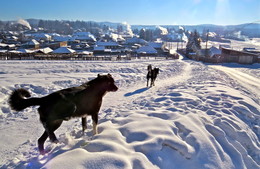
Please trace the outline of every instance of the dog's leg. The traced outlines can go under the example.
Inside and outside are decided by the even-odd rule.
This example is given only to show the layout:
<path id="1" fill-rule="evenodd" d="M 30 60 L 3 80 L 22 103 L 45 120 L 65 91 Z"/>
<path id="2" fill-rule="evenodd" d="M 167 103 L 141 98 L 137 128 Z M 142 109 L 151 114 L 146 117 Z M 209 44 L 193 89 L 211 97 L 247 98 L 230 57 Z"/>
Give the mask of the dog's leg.
<path id="1" fill-rule="evenodd" d="M 38 140 L 38 148 L 41 155 L 44 155 L 45 154 L 44 147 L 44 143 L 48 137 L 48 135 L 46 131 L 44 131 L 44 132 L 40 138 Z"/>
<path id="2" fill-rule="evenodd" d="M 98 114 L 97 113 L 93 115 L 92 114 L 93 128 L 93 135 L 98 134 L 97 128 L 98 120 Z"/>
<path id="3" fill-rule="evenodd" d="M 82 124 L 83 134 L 85 130 L 86 128 L 87 130 L 87 122 L 86 117 L 82 117 Z"/>

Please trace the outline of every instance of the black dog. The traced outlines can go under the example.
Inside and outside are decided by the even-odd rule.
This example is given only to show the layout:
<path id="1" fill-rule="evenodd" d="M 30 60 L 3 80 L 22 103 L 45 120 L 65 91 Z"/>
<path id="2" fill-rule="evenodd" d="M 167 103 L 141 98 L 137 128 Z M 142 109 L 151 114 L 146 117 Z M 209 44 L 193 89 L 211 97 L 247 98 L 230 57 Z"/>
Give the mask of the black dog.
<path id="1" fill-rule="evenodd" d="M 54 133 L 55 130 L 59 128 L 63 121 L 75 117 L 82 117 L 82 123 L 83 133 L 86 128 L 86 116 L 91 114 L 93 122 L 93 134 L 97 134 L 98 114 L 102 101 L 103 96 L 108 92 L 113 91 L 117 91 L 118 87 L 114 84 L 114 80 L 110 74 L 107 75 L 98 75 L 98 77 L 90 81 L 79 86 L 65 89 L 52 93 L 44 97 L 40 98 L 30 98 L 30 93 L 26 90 L 21 88 L 16 90 L 10 95 L 9 102 L 10 107 L 14 110 L 20 111 L 30 106 L 39 105 L 38 111 L 40 116 L 40 120 L 43 125 L 45 129 L 44 133 L 42 135 L 38 140 L 38 147 L 41 154 L 45 154 L 44 147 L 44 143 L 49 136 L 51 141 L 57 143 L 58 141 Z M 29 99 L 25 99 L 25 97 Z"/>
<path id="2" fill-rule="evenodd" d="M 148 71 L 147 76 L 147 86 L 148 88 L 149 80 L 150 78 L 151 80 L 150 87 L 154 86 L 155 84 L 154 83 L 156 79 L 158 74 L 159 74 L 159 68 L 154 68 L 153 70 L 151 65 L 148 65 L 148 69 L 147 67 Z"/>

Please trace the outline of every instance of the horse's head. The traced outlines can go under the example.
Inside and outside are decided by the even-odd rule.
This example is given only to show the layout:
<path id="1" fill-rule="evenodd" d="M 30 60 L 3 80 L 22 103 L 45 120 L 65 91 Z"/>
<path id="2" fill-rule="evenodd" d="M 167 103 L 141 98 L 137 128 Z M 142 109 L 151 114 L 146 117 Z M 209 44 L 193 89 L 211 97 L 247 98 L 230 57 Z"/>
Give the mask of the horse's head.
<path id="1" fill-rule="evenodd" d="M 159 68 L 154 68 L 155 73 L 158 74 L 159 74 Z"/>
<path id="2" fill-rule="evenodd" d="M 152 65 L 150 63 L 147 68 L 148 71 L 151 71 L 152 69 Z"/>
<path id="3" fill-rule="evenodd" d="M 112 76 L 110 75 L 112 74 L 102 75 L 98 74 L 98 78 L 97 76 L 98 81 L 102 84 L 103 87 L 105 87 L 105 90 L 109 92 L 112 91 L 110 92 L 114 92 L 118 90 L 118 88 L 115 84 L 115 82 Z"/>

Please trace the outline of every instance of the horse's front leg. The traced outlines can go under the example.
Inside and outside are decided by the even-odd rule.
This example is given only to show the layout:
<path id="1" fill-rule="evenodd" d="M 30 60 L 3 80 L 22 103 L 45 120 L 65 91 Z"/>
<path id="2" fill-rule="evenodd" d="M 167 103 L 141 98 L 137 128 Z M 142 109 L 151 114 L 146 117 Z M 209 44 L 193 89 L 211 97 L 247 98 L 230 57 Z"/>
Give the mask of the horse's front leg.
<path id="1" fill-rule="evenodd" d="M 149 78 L 147 78 L 147 88 L 149 83 Z"/>
<path id="2" fill-rule="evenodd" d="M 153 78 L 151 78 L 150 88 L 151 87 L 152 87 L 154 82 Z"/>
<path id="3" fill-rule="evenodd" d="M 87 129 L 87 121 L 86 117 L 82 117 L 82 129 L 84 134 L 85 129 Z"/>
<path id="4" fill-rule="evenodd" d="M 98 134 L 97 128 L 98 120 L 98 112 L 93 114 L 92 114 L 93 128 L 93 135 Z"/>

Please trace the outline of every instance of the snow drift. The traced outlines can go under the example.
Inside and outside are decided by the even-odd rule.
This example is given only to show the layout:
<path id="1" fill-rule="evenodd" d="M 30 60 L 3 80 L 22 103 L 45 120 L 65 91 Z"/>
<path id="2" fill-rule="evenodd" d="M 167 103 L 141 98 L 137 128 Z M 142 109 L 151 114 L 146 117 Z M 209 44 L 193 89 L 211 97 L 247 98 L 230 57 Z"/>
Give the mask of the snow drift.
<path id="1" fill-rule="evenodd" d="M 212 66 L 188 60 L 134 60 L 132 61 L 117 62 L 37 61 L 0 61 L 1 86 L 0 91 L 0 125 L 1 137 L 0 144 L 1 152 L 0 165 L 4 168 L 119 168 L 143 168 L 210 169 L 231 169 L 260 168 L 260 130 L 259 126 L 260 108 L 259 90 L 260 64 L 245 66 L 231 64 Z M 63 123 L 56 133 L 60 143 L 54 144 L 47 141 L 46 146 L 51 152 L 43 156 L 39 155 L 36 143 L 44 129 L 39 122 L 36 108 L 28 108 L 21 112 L 12 112 L 7 104 L 8 96 L 14 88 L 22 87 L 27 89 L 35 96 L 39 97 L 60 89 L 78 85 L 95 77 L 99 73 L 111 73 L 119 87 L 118 91 L 114 93 L 108 93 L 105 97 L 99 116 L 98 135 L 92 136 L 92 119 L 88 118 L 88 132 L 82 133 L 80 119 L 74 119 Z M 159 67 L 160 72 L 153 88 L 146 88 L 146 73 L 148 64 Z M 256 82 L 248 81 L 232 76 L 226 71 L 227 67 L 238 72 L 245 74 Z"/>

